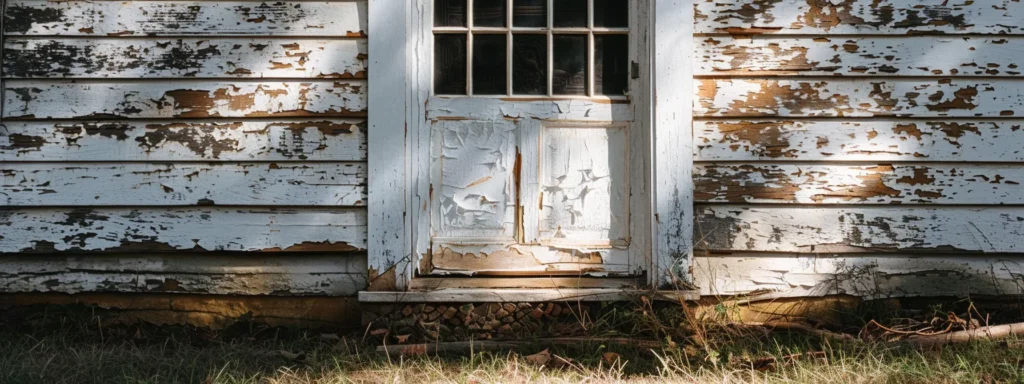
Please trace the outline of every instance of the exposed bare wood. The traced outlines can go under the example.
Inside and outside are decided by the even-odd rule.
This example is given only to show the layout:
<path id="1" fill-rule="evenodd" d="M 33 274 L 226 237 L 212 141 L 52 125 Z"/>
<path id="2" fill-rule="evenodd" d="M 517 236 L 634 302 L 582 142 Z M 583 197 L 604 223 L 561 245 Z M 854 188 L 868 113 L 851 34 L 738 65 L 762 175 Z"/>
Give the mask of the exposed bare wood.
<path id="1" fill-rule="evenodd" d="M 982 34 L 1019 34 L 1024 23 L 1024 4 L 1015 1 L 989 0 L 920 3 L 912 1 L 843 0 L 827 1 L 781 0 L 704 0 L 695 2 L 697 33 L 726 33 L 749 34 L 769 33 L 792 34 L 899 34 L 928 33 L 951 34 L 965 33 Z"/>
<path id="2" fill-rule="evenodd" d="M 983 165 L 954 163 L 911 165 L 874 164 L 857 166 L 813 164 L 807 165 L 781 164 L 716 164 L 698 165 L 695 169 L 695 199 L 700 202 L 838 204 L 874 203 L 879 204 L 1024 204 L 1024 170 L 1018 165 Z"/>
<path id="3" fill-rule="evenodd" d="M 479 277 L 469 278 L 447 277 L 420 277 L 412 280 L 409 289 L 427 291 L 441 289 L 466 288 L 480 288 L 493 289 L 516 288 L 628 288 L 636 289 L 644 287 L 646 283 L 637 279 L 629 278 L 600 278 L 578 277 Z"/>
<path id="4" fill-rule="evenodd" d="M 1022 70 L 1018 67 L 1020 52 L 1024 51 L 1024 39 L 1013 37 L 939 37 L 931 36 L 909 37 L 820 37 L 783 38 L 758 36 L 751 38 L 712 37 L 696 37 L 698 67 L 695 71 L 697 75 L 757 75 L 768 76 L 791 75 L 894 76 L 1022 76 Z"/>
<path id="5" fill-rule="evenodd" d="M 992 207 L 988 208 L 960 207 L 927 208 L 869 207 L 835 208 L 797 207 L 754 207 L 735 205 L 711 205 L 698 207 L 696 217 L 698 248 L 716 251 L 752 251 L 828 253 L 887 251 L 892 252 L 903 251 L 1012 253 L 1024 251 L 1024 245 L 1019 240 L 1024 234 L 1024 207 Z"/>
<path id="6" fill-rule="evenodd" d="M 934 121 L 888 120 L 852 121 L 838 119 L 834 120 L 802 120 L 694 121 L 696 147 L 695 161 L 820 161 L 825 160 L 848 161 L 898 161 L 1015 162 L 1024 161 L 1024 149 L 1018 143 L 1024 142 L 1024 121 L 1016 120 L 981 121 Z"/>
<path id="7" fill-rule="evenodd" d="M 187 82 L 148 81 L 140 82 L 87 82 L 20 80 L 8 80 L 6 84 L 3 112 L 6 118 L 112 118 L 119 117 L 142 118 L 177 118 L 303 116 L 336 117 L 366 116 L 366 82 L 361 80 L 298 82 L 256 82 L 252 81 L 222 82 L 191 81 Z"/>
<path id="8" fill-rule="evenodd" d="M 295 1 L 270 2 L 250 1 L 223 1 L 217 2 L 195 1 L 78 1 L 10 0 L 7 6 L 5 33 L 10 34 L 32 35 L 93 36 L 177 35 L 283 35 L 364 37 L 367 29 L 366 1 L 325 1 L 317 2 Z"/>
<path id="9" fill-rule="evenodd" d="M 73 122 L 7 121 L 0 133 L 0 161 L 193 161 L 197 160 L 222 161 L 366 161 L 366 121 L 356 120 L 324 119 L 325 120 L 233 121 L 223 122 L 188 120 L 169 121 L 119 121 Z"/>
<path id="10" fill-rule="evenodd" d="M 1019 255 L 965 257 L 948 255 L 914 256 L 903 254 L 881 255 L 872 254 L 849 257 L 819 256 L 794 256 L 782 254 L 743 254 L 702 256 L 697 252 L 694 275 L 703 295 L 747 295 L 752 299 L 838 295 L 846 295 L 874 298 L 920 296 L 1017 295 L 1024 294 L 1024 281 L 1021 277 L 1024 272 L 1024 258 Z"/>
<path id="11" fill-rule="evenodd" d="M 208 164 L 186 163 L 172 164 L 168 163 L 90 164 L 57 165 L 44 163 L 10 163 L 0 166 L 0 201 L 7 206 L 96 206 L 115 205 L 126 206 L 223 205 L 347 206 L 364 205 L 366 200 L 366 168 L 364 163 L 333 163 L 212 163 Z"/>
<path id="12" fill-rule="evenodd" d="M 705 116 L 905 116 L 948 116 L 965 117 L 1012 116 L 1024 107 L 1024 81 L 1014 80 L 941 79 L 935 80 L 911 80 L 881 79 L 868 81 L 848 79 L 765 80 L 755 79 L 706 79 L 696 82 L 697 99 L 694 104 L 695 113 Z"/>
<path id="13" fill-rule="evenodd" d="M 163 292 L 241 295 L 353 295 L 366 286 L 365 256 L 361 254 L 331 255 L 327 256 L 305 255 L 270 256 L 199 254 L 160 255 L 143 255 L 38 256 L 30 255 L 0 257 L 0 292 L 50 292 L 75 293 L 103 291 L 108 292 Z"/>
<path id="14" fill-rule="evenodd" d="M 628 250 L 626 246 L 614 247 L 584 247 L 569 243 L 565 246 L 551 245 L 536 245 L 502 244 L 483 242 L 479 244 L 454 244 L 441 239 L 435 239 L 433 251 L 428 260 L 431 273 L 443 275 L 461 275 L 505 273 L 524 273 L 574 275 L 586 274 L 599 276 L 620 275 L 628 274 Z"/>
<path id="15" fill-rule="evenodd" d="M 366 40 L 260 39 L 251 38 L 217 39 L 182 38 L 124 39 L 62 39 L 6 38 L 4 44 L 4 76 L 11 78 L 185 78 L 321 78 L 366 79 Z"/>
<path id="16" fill-rule="evenodd" d="M 0 253 L 20 253 L 66 251 L 247 251 L 342 252 L 366 249 L 366 209 L 352 208 L 335 209 L 287 208 L 211 208 L 168 208 L 146 209 L 141 208 L 12 209 L 0 210 L 0 226 L 3 230 L 0 240 Z"/>

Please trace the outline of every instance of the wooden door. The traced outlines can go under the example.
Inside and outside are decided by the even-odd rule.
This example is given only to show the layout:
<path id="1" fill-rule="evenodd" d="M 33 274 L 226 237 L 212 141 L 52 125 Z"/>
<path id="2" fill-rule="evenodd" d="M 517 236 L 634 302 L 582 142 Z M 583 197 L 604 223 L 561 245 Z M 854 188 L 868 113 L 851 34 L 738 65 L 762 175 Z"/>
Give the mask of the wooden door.
<path id="1" fill-rule="evenodd" d="M 630 66 L 639 67 L 641 32 L 636 26 L 636 13 L 627 0 L 535 1 L 439 1 L 434 1 L 434 89 L 427 106 L 430 131 L 430 252 L 418 263 L 421 275 L 565 275 L 622 276 L 642 273 L 645 268 L 645 241 L 635 241 L 632 227 L 648 217 L 643 195 L 644 131 L 632 116 L 636 97 L 629 94 L 639 83 Z"/>

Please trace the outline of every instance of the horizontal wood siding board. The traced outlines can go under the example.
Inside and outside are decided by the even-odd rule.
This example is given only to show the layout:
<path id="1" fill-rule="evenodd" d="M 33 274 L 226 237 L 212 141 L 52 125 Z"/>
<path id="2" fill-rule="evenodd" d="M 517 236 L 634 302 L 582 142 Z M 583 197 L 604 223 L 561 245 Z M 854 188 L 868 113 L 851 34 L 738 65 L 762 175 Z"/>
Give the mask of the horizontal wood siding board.
<path id="1" fill-rule="evenodd" d="M 243 295 L 353 295 L 366 287 L 366 262 L 364 254 L 357 254 L 262 256 L 182 254 L 178 255 L 115 255 L 55 256 L 29 255 L 0 257 L 0 292 L 58 292 L 72 294 L 86 292 L 160 292 Z"/>
<path id="2" fill-rule="evenodd" d="M 7 208 L 0 211 L 0 253 L 105 252 L 247 251 L 334 252 L 362 251 L 366 249 L 366 210 L 361 208 L 241 208 L 202 207 L 184 208 L 162 207 L 158 208 Z"/>
<path id="3" fill-rule="evenodd" d="M 326 36 L 361 37 L 367 35 L 367 1 L 287 1 L 273 2 L 251 1 L 225 1 L 221 2 L 203 1 L 71 1 L 11 0 L 7 4 L 4 30 L 7 35 L 114 36 L 189 35 L 215 36 L 234 35 Z"/>
<path id="4" fill-rule="evenodd" d="M 1015 1 L 995 0 L 985 0 L 950 2 L 931 2 L 923 3 L 915 1 L 840 0 L 832 1 L 781 0 L 701 0 L 695 2 L 695 34 L 726 33 L 749 34 L 765 33 L 818 35 L 823 34 L 889 34 L 900 35 L 920 33 L 949 34 L 1020 34 L 1024 25 L 1024 4 Z"/>
<path id="5" fill-rule="evenodd" d="M 1024 255 L 1005 255 L 986 257 L 887 255 L 870 254 L 846 257 L 735 254 L 715 257 L 694 257 L 694 277 L 702 295 L 748 295 L 752 298 L 797 297 L 835 295 L 851 295 L 872 298 L 927 296 L 967 297 L 973 295 L 1024 295 Z"/>
<path id="6" fill-rule="evenodd" d="M 1012 37 L 958 37 L 928 36 L 906 37 L 826 37 L 786 37 L 760 36 L 752 38 L 712 37 L 696 37 L 695 42 L 698 66 L 694 75 L 790 76 L 795 75 L 828 76 L 1005 76 L 1020 77 L 1024 71 L 1020 67 L 1020 53 L 1024 51 L 1024 38 Z"/>
<path id="7" fill-rule="evenodd" d="M 720 205 L 698 205 L 696 209 L 696 237 L 701 240 L 696 246 L 702 251 L 736 251 L 812 253 L 825 254 L 883 252 L 956 252 L 979 253 L 1012 253 L 1024 251 L 1024 247 L 1019 240 L 1024 234 L 1024 208 L 1020 207 L 852 207 L 807 207 Z"/>
<path id="8" fill-rule="evenodd" d="M 366 79 L 366 39 L 348 40 L 229 38 L 202 39 L 196 38 L 109 39 L 41 39 L 8 37 L 4 44 L 3 76 L 7 78 L 229 78 L 323 78 Z"/>
<path id="9" fill-rule="evenodd" d="M 68 161 L 143 161 L 158 162 L 181 161 L 365 161 L 367 156 L 366 121 L 359 119 L 321 119 L 317 120 L 236 121 L 206 121 L 188 120 L 166 121 L 103 121 L 93 122 L 7 121 L 0 133 L 0 162 L 29 161 L 63 162 Z"/>
<path id="10" fill-rule="evenodd" d="M 693 105 L 697 116 L 726 116 L 747 117 L 770 116 L 832 116 L 839 117 L 854 116 L 987 117 L 1012 116 L 1024 108 L 1024 81 L 1007 79 L 995 80 L 965 79 L 880 79 L 864 80 L 834 78 L 830 79 L 704 79 L 696 82 L 697 99 Z"/>
<path id="11" fill-rule="evenodd" d="M 366 113 L 366 82 L 361 80 L 315 81 L 250 81 L 222 82 L 200 81 L 84 82 L 37 80 L 10 80 L 5 83 L 4 117 L 25 119 L 144 118 L 275 117 L 364 117 Z"/>
<path id="12" fill-rule="evenodd" d="M 703 120 L 694 122 L 695 161 L 917 161 L 978 162 L 1024 162 L 1024 148 L 1018 143 L 1024 143 L 1024 120 L 929 121 L 888 119 L 856 120 L 829 119 L 825 120 Z"/>
<path id="13" fill-rule="evenodd" d="M 98 163 L 55 164 L 45 163 L 9 163 L 0 165 L 0 201 L 6 206 L 183 206 L 206 205 L 251 206 L 322 206 L 337 207 L 365 205 L 367 171 L 365 163 L 333 163 Z"/>
<path id="14" fill-rule="evenodd" d="M 919 164 L 833 165 L 813 164 L 707 164 L 697 165 L 694 170 L 695 198 L 697 202 L 833 204 L 952 204 L 977 205 L 1024 204 L 1024 168 L 1019 165 L 982 165 L 966 163 L 936 164 Z"/>

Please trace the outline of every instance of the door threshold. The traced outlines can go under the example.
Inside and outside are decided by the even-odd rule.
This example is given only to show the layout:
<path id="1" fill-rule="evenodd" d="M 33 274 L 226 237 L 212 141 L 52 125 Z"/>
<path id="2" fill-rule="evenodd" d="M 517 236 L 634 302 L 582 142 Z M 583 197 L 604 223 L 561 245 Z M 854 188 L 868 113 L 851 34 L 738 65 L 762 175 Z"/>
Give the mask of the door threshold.
<path id="1" fill-rule="evenodd" d="M 701 298 L 697 290 L 663 290 L 655 291 L 640 289 L 578 288 L 514 289 L 451 288 L 428 291 L 391 292 L 381 291 L 361 291 L 358 295 L 359 301 L 365 303 L 458 303 L 523 302 L 576 301 L 586 302 L 609 301 L 628 301 L 654 293 L 654 300 L 669 301 L 693 301 Z"/>

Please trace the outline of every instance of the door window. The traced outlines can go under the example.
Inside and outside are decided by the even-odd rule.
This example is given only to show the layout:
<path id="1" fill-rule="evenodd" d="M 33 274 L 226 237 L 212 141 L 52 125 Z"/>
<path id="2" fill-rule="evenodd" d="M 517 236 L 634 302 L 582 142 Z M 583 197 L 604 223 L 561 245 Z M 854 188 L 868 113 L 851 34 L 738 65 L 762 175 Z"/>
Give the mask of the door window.
<path id="1" fill-rule="evenodd" d="M 628 0 L 435 0 L 433 36 L 435 40 L 434 93 L 438 95 L 563 96 L 595 96 L 624 97 L 627 91 L 629 51 Z"/>

